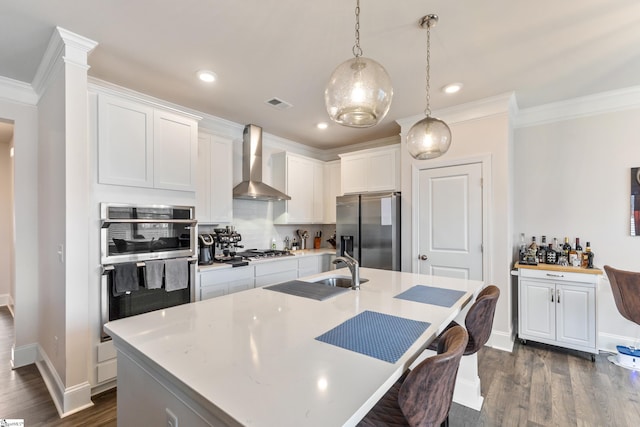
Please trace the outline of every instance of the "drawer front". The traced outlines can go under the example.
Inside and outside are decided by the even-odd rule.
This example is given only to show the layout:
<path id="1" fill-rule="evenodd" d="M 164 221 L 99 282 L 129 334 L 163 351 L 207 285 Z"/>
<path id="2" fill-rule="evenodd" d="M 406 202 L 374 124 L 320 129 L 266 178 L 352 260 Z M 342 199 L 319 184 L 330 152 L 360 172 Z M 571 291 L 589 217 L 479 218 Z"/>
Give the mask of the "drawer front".
<path id="1" fill-rule="evenodd" d="M 221 296 L 228 294 L 228 284 L 216 284 L 206 287 L 202 287 L 200 293 L 200 300 L 204 300 Z"/>
<path id="2" fill-rule="evenodd" d="M 298 270 L 290 270 L 286 271 L 257 277 L 256 276 L 255 283 L 256 288 L 286 281 L 291 280 L 297 279 Z"/>
<path id="3" fill-rule="evenodd" d="M 253 266 L 247 266 L 245 267 L 240 267 L 224 269 L 217 271 L 210 271 L 200 272 L 200 283 L 202 287 L 230 282 L 239 280 L 252 279 L 254 274 Z"/>
<path id="4" fill-rule="evenodd" d="M 298 260 L 298 269 L 301 270 L 317 270 L 318 268 L 320 256 L 310 256 L 308 257 L 304 257 Z"/>
<path id="5" fill-rule="evenodd" d="M 114 359 L 97 365 L 97 382 L 100 383 L 111 380 L 115 379 L 117 375 L 117 360 Z"/>
<path id="6" fill-rule="evenodd" d="M 582 284 L 585 286 L 595 287 L 595 286 L 600 275 L 569 272 L 563 272 L 547 270 L 520 269 L 519 274 L 521 278 L 527 278 L 549 280 L 556 282 L 574 282 Z"/>
<path id="7" fill-rule="evenodd" d="M 260 276 L 268 275 L 285 271 L 294 270 L 297 275 L 298 265 L 298 259 L 286 259 L 288 260 L 268 261 L 260 262 L 255 265 L 255 274 L 256 278 Z M 294 275 L 294 279 L 296 278 Z"/>
<path id="8" fill-rule="evenodd" d="M 116 350 L 112 340 L 101 342 L 97 347 L 97 362 L 99 363 L 104 362 L 108 360 L 116 358 Z"/>

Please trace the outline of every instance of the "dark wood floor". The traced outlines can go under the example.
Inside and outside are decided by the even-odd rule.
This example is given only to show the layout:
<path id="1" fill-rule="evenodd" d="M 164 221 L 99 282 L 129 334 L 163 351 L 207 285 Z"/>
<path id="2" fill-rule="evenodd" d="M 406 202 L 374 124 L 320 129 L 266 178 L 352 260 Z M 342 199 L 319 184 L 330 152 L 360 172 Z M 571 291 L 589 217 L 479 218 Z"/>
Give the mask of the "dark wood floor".
<path id="1" fill-rule="evenodd" d="M 605 353 L 597 356 L 594 364 L 587 355 L 529 342 L 526 346 L 516 343 L 512 353 L 486 348 L 480 351 L 478 358 L 484 403 L 481 413 L 454 403 L 450 416 L 450 426 L 563 426 L 640 426 L 640 373 L 620 368 L 607 361 Z M 13 320 L 7 308 L 0 306 L 0 418 L 17 418 L 25 420 L 25 426 L 116 426 L 116 391 L 107 392 L 94 398 L 95 406 L 60 420 L 38 370 L 34 365 L 10 370 L 10 351 L 13 340 Z"/>

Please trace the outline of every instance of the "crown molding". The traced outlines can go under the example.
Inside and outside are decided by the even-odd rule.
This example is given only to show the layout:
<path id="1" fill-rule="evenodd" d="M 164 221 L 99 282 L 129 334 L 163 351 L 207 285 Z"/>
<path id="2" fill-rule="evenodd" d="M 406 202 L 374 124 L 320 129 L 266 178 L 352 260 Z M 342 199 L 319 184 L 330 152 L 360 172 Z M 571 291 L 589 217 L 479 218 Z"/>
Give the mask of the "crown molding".
<path id="1" fill-rule="evenodd" d="M 16 80 L 1 76 L 0 77 L 0 98 L 13 102 L 30 105 L 36 105 L 38 101 L 38 95 L 30 84 Z"/>
<path id="2" fill-rule="evenodd" d="M 83 68 L 88 70 L 87 57 L 88 53 L 97 46 L 97 42 L 71 32 L 61 27 L 56 27 L 51 37 L 32 83 L 33 87 L 39 98 L 44 93 L 56 71 L 65 63 Z"/>
<path id="3" fill-rule="evenodd" d="M 607 113 L 636 108 L 640 108 L 640 85 L 623 89 L 604 92 L 543 105 L 520 110 L 515 119 L 514 127 L 518 128 L 527 127 L 573 119 Z"/>
<path id="4" fill-rule="evenodd" d="M 509 92 L 503 94 L 466 103 L 447 108 L 434 111 L 433 117 L 437 117 L 449 124 L 469 121 L 501 114 L 510 113 L 517 109 L 517 104 L 515 100 L 515 96 L 513 92 Z M 424 114 L 421 114 L 397 120 L 397 122 L 401 127 L 403 133 L 406 133 L 411 126 L 418 121 L 424 118 Z"/>

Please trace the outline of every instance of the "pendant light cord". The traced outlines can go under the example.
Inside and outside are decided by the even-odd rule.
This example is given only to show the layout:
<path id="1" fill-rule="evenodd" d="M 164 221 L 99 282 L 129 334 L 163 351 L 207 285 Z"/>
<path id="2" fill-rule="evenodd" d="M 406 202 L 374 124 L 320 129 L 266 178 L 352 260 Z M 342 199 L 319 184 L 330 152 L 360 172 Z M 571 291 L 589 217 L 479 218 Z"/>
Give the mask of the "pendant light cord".
<path id="1" fill-rule="evenodd" d="M 360 36 L 359 32 L 360 26 L 359 20 L 360 10 L 360 0 L 357 0 L 355 11 L 356 20 L 355 29 L 355 44 L 352 49 L 353 54 L 357 58 L 362 56 L 363 52 L 360 46 Z"/>
<path id="2" fill-rule="evenodd" d="M 426 79 L 426 107 L 424 112 L 427 117 L 431 117 L 430 100 L 430 33 L 431 25 L 429 22 L 427 25 L 427 48 Z"/>

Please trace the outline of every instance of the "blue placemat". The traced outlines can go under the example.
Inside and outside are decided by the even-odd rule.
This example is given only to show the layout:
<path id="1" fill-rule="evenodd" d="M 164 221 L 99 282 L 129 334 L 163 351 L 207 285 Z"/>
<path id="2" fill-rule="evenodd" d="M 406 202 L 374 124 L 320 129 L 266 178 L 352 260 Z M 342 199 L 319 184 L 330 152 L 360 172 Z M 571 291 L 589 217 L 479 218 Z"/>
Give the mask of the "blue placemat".
<path id="1" fill-rule="evenodd" d="M 430 323 L 369 311 L 364 311 L 320 336 L 316 337 L 316 340 L 392 363 L 396 362 L 430 325 Z"/>
<path id="2" fill-rule="evenodd" d="M 395 298 L 445 307 L 450 307 L 454 305 L 458 299 L 467 292 L 448 289 L 433 287 L 422 285 L 417 285 L 395 296 Z"/>

